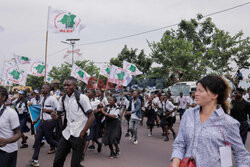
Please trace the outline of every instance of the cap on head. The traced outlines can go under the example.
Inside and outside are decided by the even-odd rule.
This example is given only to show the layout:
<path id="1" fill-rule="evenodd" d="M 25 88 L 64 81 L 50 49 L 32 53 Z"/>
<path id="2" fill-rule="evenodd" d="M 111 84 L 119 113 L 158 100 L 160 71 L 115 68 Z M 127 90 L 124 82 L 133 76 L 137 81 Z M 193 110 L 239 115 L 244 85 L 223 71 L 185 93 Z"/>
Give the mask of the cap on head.
<path id="1" fill-rule="evenodd" d="M 18 93 L 24 95 L 26 93 L 22 90 L 19 90 Z"/>

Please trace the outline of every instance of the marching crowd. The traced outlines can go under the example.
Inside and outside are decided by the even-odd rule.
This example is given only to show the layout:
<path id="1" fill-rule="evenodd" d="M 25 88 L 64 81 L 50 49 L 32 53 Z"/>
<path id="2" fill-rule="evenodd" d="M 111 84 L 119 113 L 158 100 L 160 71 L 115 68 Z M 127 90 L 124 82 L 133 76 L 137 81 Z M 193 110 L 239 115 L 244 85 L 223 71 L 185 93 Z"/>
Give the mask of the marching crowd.
<path id="1" fill-rule="evenodd" d="M 250 158 L 249 153 L 244 146 L 247 140 L 248 126 L 248 118 L 250 114 L 250 88 L 246 93 L 242 88 L 238 88 L 230 94 L 229 87 L 225 81 L 217 76 L 206 76 L 197 82 L 197 87 L 196 92 L 190 92 L 189 96 L 183 96 L 182 91 L 176 101 L 174 100 L 170 92 L 164 93 L 162 91 L 148 92 L 134 90 L 129 92 L 122 92 L 121 96 L 108 91 L 89 89 L 84 91 L 78 90 L 76 78 L 70 77 L 66 78 L 63 84 L 63 90 L 59 90 L 60 81 L 54 80 L 51 85 L 44 84 L 41 90 L 35 88 L 31 93 L 29 89 L 25 90 L 14 90 L 14 92 L 9 93 L 4 87 L 0 86 L 0 162 L 2 167 L 15 167 L 17 161 L 18 139 L 21 138 L 20 150 L 29 147 L 27 143 L 28 138 L 25 134 L 30 131 L 35 137 L 35 141 L 33 145 L 34 151 L 30 163 L 33 166 L 39 166 L 39 155 L 40 149 L 45 140 L 50 146 L 49 154 L 55 153 L 53 167 L 63 167 L 65 159 L 72 149 L 71 167 L 81 166 L 80 162 L 85 159 L 88 149 L 95 149 L 97 146 L 97 152 L 100 153 L 103 145 L 108 146 L 110 151 L 110 158 L 116 158 L 120 155 L 120 150 L 119 146 L 122 134 L 121 120 L 125 118 L 127 125 L 127 130 L 124 135 L 134 144 L 139 144 L 140 138 L 137 132 L 140 125 L 142 126 L 145 118 L 149 137 L 154 135 L 153 131 L 155 127 L 161 127 L 165 142 L 169 141 L 169 135 L 172 134 L 175 141 L 173 145 L 173 151 L 171 159 L 174 166 L 179 166 L 186 157 L 193 157 L 187 161 L 195 160 L 196 166 L 211 166 L 215 167 L 220 166 L 224 161 L 219 150 L 223 146 L 232 148 L 232 149 L 237 166 L 249 166 L 250 162 Z M 40 104 L 41 108 L 40 116 L 35 120 L 32 120 L 29 113 L 29 106 Z M 176 113 L 179 113 L 180 127 L 177 134 L 173 126 L 176 121 Z M 35 130 L 34 125 L 40 121 L 38 128 Z"/>

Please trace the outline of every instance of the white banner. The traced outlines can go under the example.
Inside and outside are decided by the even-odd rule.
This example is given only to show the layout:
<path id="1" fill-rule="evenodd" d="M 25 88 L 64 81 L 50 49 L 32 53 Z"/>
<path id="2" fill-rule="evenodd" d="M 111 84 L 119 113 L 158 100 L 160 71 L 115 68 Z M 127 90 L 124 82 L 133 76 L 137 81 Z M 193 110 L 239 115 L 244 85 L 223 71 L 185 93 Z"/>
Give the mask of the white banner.
<path id="1" fill-rule="evenodd" d="M 20 71 L 22 70 L 17 69 L 17 66 L 13 65 L 8 62 L 4 62 L 4 67 L 2 79 L 5 80 L 5 84 L 8 83 L 10 84 L 13 83 L 25 86 L 26 81 L 27 77 L 27 73 L 24 71 Z"/>
<path id="2" fill-rule="evenodd" d="M 44 62 L 40 61 L 31 61 L 30 66 L 28 72 L 28 74 L 36 76 L 41 77 L 45 76 L 45 66 Z M 47 74 L 52 70 L 52 66 L 47 64 L 46 68 L 46 72 Z"/>
<path id="3" fill-rule="evenodd" d="M 123 69 L 128 70 L 130 73 L 130 75 L 139 75 L 143 74 L 135 65 L 126 61 L 123 61 Z"/>
<path id="4" fill-rule="evenodd" d="M 71 76 L 75 77 L 77 79 L 82 81 L 87 84 L 88 84 L 88 81 L 90 77 L 90 75 L 75 64 L 74 63 L 72 68 L 71 75 Z"/>
<path id="5" fill-rule="evenodd" d="M 108 65 L 103 65 L 100 69 L 100 75 L 102 75 L 108 78 L 110 74 L 110 66 Z"/>
<path id="6" fill-rule="evenodd" d="M 49 32 L 58 33 L 71 33 L 75 32 L 79 33 L 85 26 L 82 24 L 82 20 L 76 15 L 70 12 L 62 10 L 54 9 L 50 7 L 49 6 L 48 19 L 48 30 Z"/>
<path id="7" fill-rule="evenodd" d="M 126 86 L 131 82 L 132 78 L 132 77 L 127 70 L 121 68 L 113 65 L 111 67 L 110 74 L 108 80 L 110 82 L 120 85 Z"/>

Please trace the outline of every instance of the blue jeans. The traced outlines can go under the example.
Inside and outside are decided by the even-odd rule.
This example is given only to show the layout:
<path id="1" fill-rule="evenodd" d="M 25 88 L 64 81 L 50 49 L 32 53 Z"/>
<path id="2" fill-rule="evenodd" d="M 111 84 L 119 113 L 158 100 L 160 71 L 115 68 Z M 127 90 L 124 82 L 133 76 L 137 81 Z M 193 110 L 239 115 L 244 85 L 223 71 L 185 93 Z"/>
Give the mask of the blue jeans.
<path id="1" fill-rule="evenodd" d="M 135 141 L 136 141 L 138 137 L 137 136 L 137 132 L 138 126 L 140 122 L 140 120 L 134 119 L 130 119 L 129 126 L 129 131 L 131 132 L 132 138 L 133 136 Z"/>
<path id="2" fill-rule="evenodd" d="M 181 120 L 183 115 L 185 111 L 185 109 L 179 109 L 180 116 L 180 120 Z"/>

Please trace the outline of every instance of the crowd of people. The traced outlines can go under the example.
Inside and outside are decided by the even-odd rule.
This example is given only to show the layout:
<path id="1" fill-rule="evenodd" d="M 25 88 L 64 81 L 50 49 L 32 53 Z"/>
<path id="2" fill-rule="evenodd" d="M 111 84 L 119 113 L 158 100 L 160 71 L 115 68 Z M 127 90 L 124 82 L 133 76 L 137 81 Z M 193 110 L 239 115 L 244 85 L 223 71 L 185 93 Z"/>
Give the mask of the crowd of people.
<path id="1" fill-rule="evenodd" d="M 196 92 L 190 92 L 189 96 L 183 96 L 182 92 L 175 100 L 169 91 L 165 93 L 161 91 L 147 92 L 135 90 L 126 92 L 125 91 L 118 95 L 111 92 L 98 89 L 90 89 L 82 91 L 78 89 L 77 80 L 72 77 L 66 78 L 63 84 L 63 90 L 58 89 L 60 82 L 57 80 L 52 81 L 52 85 L 44 84 L 40 90 L 35 88 L 32 92 L 30 89 L 22 90 L 15 90 L 9 93 L 4 87 L 0 86 L 0 162 L 3 167 L 16 167 L 18 145 L 17 142 L 20 137 L 21 141 L 20 149 L 28 148 L 28 136 L 25 134 L 30 131 L 35 137 L 35 141 L 33 145 L 34 151 L 31 159 L 30 164 L 35 167 L 39 166 L 39 155 L 40 149 L 45 139 L 50 147 L 48 154 L 55 154 L 53 165 L 55 167 L 63 167 L 66 157 L 72 149 L 71 167 L 77 167 L 86 158 L 87 150 L 97 148 L 97 152 L 100 153 L 104 144 L 109 147 L 110 153 L 109 158 L 115 158 L 119 157 L 120 151 L 119 145 L 122 137 L 122 129 L 121 122 L 124 118 L 127 123 L 127 129 L 124 135 L 129 140 L 136 145 L 140 143 L 140 136 L 138 136 L 138 128 L 145 122 L 148 129 L 148 137 L 152 136 L 155 127 L 161 127 L 165 142 L 169 141 L 169 135 L 172 134 L 175 141 L 173 145 L 173 151 L 171 159 L 174 166 L 178 166 L 187 157 L 192 157 L 197 166 L 220 166 L 221 161 L 219 147 L 228 146 L 232 147 L 237 166 L 249 166 L 250 160 L 249 154 L 244 145 L 246 144 L 248 129 L 248 118 L 250 114 L 250 89 L 245 92 L 242 88 L 238 88 L 230 94 L 229 87 L 223 79 L 217 76 L 207 76 L 197 82 L 197 88 Z M 40 104 L 41 108 L 40 116 L 35 120 L 32 120 L 29 113 L 29 106 Z M 177 119 L 181 121 L 179 129 L 174 129 L 174 125 Z M 35 130 L 34 125 L 40 121 L 38 128 Z M 230 108 L 229 103 L 233 106 Z"/>

